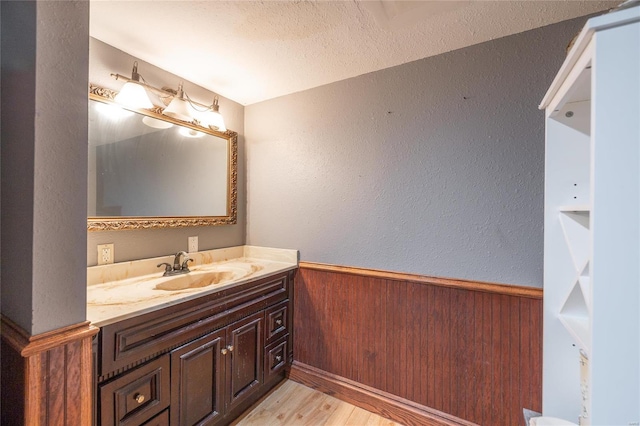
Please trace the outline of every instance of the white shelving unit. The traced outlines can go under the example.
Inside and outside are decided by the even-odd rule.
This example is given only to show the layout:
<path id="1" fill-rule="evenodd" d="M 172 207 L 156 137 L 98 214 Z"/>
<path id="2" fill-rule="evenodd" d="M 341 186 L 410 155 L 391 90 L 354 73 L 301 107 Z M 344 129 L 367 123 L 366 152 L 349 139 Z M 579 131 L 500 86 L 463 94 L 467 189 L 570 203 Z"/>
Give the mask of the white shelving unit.
<path id="1" fill-rule="evenodd" d="M 640 7 L 636 6 L 590 19 L 581 32 L 540 106 L 546 113 L 545 215 L 543 382 L 543 415 L 561 418 L 584 425 L 640 425 Z"/>

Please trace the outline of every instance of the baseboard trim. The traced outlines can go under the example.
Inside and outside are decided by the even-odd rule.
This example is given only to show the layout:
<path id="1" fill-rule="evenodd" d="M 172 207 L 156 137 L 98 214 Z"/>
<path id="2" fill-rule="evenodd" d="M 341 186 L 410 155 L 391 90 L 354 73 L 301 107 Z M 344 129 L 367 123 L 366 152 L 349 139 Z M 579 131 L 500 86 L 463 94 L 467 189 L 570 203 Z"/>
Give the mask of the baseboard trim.
<path id="1" fill-rule="evenodd" d="M 420 405 L 408 400 L 327 372 L 297 361 L 294 361 L 289 372 L 289 379 L 293 380 L 304 385 L 340 399 L 379 415 L 405 425 L 430 426 L 477 426 L 477 424 L 461 419 L 443 412 Z"/>

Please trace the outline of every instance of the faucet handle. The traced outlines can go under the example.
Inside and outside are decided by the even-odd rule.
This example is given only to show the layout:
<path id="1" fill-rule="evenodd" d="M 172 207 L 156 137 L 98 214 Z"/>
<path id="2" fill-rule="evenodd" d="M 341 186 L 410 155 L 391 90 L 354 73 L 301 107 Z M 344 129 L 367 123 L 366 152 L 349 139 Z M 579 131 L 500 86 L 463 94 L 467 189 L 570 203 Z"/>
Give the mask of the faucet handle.
<path id="1" fill-rule="evenodd" d="M 182 265 L 182 269 L 188 271 L 189 271 L 188 266 L 188 262 L 193 262 L 193 259 L 192 259 L 188 257 L 184 258 Z"/>
<path id="2" fill-rule="evenodd" d="M 165 274 L 171 273 L 173 269 L 172 265 L 166 262 L 164 262 L 159 264 L 158 263 L 157 267 L 165 266 Z"/>

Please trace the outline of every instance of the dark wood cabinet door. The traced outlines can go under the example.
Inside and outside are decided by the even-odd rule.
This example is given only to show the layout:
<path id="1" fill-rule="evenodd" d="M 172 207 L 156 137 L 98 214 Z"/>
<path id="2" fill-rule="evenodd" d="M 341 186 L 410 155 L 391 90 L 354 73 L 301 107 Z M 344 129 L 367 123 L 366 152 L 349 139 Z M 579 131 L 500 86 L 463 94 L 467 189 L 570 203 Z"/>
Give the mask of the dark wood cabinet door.
<path id="1" fill-rule="evenodd" d="M 260 312 L 245 319 L 233 324 L 228 327 L 230 361 L 227 365 L 227 382 L 229 387 L 228 410 L 231 410 L 253 394 L 263 382 L 264 326 L 264 313 Z"/>
<path id="2" fill-rule="evenodd" d="M 221 329 L 206 335 L 172 351 L 171 356 L 171 424 L 176 426 L 209 425 L 219 420 L 224 414 L 224 386 L 225 356 L 221 352 L 225 345 L 225 330 Z"/>

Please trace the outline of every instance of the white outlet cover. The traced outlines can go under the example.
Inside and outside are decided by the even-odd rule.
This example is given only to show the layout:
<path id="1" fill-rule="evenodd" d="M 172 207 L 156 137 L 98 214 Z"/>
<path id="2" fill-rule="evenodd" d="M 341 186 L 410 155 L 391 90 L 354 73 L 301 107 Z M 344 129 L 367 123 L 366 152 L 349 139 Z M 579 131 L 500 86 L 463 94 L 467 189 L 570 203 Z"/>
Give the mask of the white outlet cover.
<path id="1" fill-rule="evenodd" d="M 188 251 L 189 253 L 193 253 L 198 252 L 198 236 L 194 236 L 192 237 L 188 237 Z"/>
<path id="2" fill-rule="evenodd" d="M 106 244 L 97 245 L 97 264 L 100 265 L 110 264 L 114 263 L 114 243 Z"/>

